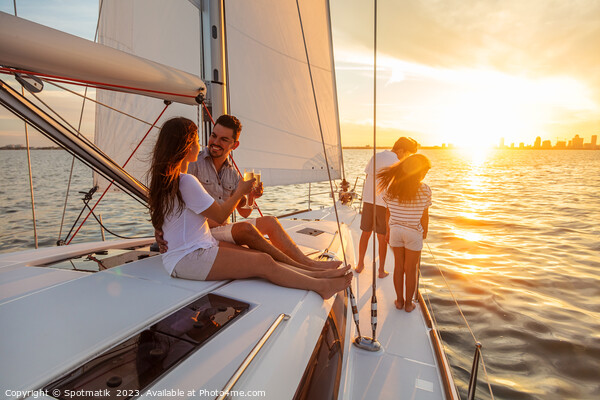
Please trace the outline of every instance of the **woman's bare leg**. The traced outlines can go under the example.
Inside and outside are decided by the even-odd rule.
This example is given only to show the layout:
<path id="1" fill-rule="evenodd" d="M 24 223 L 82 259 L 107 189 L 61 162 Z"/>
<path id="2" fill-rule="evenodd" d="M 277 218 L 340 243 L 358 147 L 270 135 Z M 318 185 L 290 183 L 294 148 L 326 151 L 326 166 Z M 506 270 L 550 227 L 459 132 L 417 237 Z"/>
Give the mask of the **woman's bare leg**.
<path id="1" fill-rule="evenodd" d="M 271 256 L 265 253 L 250 251 L 242 247 L 229 244 L 224 245 L 220 242 L 219 251 L 212 268 L 207 277 L 208 280 L 243 279 L 255 277 L 262 278 L 280 286 L 315 291 L 324 299 L 328 299 L 336 293 L 345 289 L 350 285 L 352 274 L 347 274 L 339 277 L 325 278 L 315 278 L 302 273 L 297 269 L 275 261 Z"/>
<path id="2" fill-rule="evenodd" d="M 405 255 L 404 262 L 405 266 L 406 282 L 406 294 L 405 311 L 409 312 L 413 311 L 416 306 L 413 302 L 414 293 L 416 288 L 416 268 L 420 257 L 421 251 L 417 251 L 405 249 Z"/>
<path id="3" fill-rule="evenodd" d="M 379 254 L 379 258 L 378 277 L 383 278 L 387 277 L 389 274 L 385 269 L 385 264 L 388 244 L 385 240 L 385 234 L 381 234 L 377 233 L 377 237 Z"/>
<path id="4" fill-rule="evenodd" d="M 404 265 L 405 259 L 405 247 L 391 247 L 394 255 L 394 265 L 393 281 L 396 294 L 396 299 L 394 303 L 397 309 L 403 309 L 405 304 L 404 295 L 404 275 L 405 269 Z"/>

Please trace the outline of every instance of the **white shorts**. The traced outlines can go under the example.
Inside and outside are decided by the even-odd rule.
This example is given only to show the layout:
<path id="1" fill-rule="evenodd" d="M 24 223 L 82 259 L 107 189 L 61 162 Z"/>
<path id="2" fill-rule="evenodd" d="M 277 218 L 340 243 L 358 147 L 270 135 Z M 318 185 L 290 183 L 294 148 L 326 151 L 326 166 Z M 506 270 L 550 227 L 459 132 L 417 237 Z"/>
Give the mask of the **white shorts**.
<path id="1" fill-rule="evenodd" d="M 217 241 L 221 241 L 228 242 L 234 244 L 238 244 L 234 240 L 232 234 L 232 228 L 234 224 L 230 223 L 224 225 L 218 226 L 210 229 L 211 234 Z M 246 220 L 239 221 L 235 223 L 246 222 L 256 226 L 256 219 L 248 219 Z"/>
<path id="2" fill-rule="evenodd" d="M 402 226 L 398 225 L 390 225 L 390 234 L 389 245 L 392 247 L 403 247 L 409 250 L 416 251 L 421 251 L 423 247 L 423 233 L 417 230 Z"/>
<path id="3" fill-rule="evenodd" d="M 218 252 L 219 246 L 214 246 L 206 249 L 200 248 L 195 250 L 185 256 L 179 261 L 177 263 L 171 275 L 172 277 L 186 279 L 204 281 L 212 268 Z"/>

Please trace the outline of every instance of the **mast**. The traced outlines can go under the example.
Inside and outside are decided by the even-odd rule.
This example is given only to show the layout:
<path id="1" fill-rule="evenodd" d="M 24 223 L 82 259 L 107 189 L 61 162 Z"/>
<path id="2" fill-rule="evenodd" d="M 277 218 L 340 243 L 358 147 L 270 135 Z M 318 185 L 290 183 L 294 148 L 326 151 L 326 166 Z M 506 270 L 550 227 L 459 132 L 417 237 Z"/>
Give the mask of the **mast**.
<path id="1" fill-rule="evenodd" d="M 217 117 L 228 112 L 228 94 L 226 56 L 225 26 L 224 5 L 222 0 L 217 1 L 203 0 L 203 24 L 206 20 L 208 26 L 203 28 L 203 48 L 204 66 L 203 70 L 208 89 L 207 98 L 207 106 L 212 116 Z M 205 117 L 204 131 L 206 143 L 208 142 L 208 136 L 210 133 L 210 118 Z"/>

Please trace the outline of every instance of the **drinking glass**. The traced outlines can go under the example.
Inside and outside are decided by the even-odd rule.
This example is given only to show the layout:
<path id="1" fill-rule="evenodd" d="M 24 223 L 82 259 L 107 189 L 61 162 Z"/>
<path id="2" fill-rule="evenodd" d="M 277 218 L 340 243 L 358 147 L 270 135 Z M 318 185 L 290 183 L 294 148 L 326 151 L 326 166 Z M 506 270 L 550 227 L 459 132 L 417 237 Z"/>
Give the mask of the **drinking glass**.
<path id="1" fill-rule="evenodd" d="M 261 171 L 259 170 L 255 171 L 254 170 L 254 175 L 253 175 L 256 180 L 256 183 L 255 188 L 257 188 L 261 181 Z M 258 209 L 258 207 L 254 200 L 252 206 L 254 209 Z"/>
<path id="2" fill-rule="evenodd" d="M 251 170 L 244 169 L 244 174 L 243 178 L 245 182 L 246 181 L 253 179 L 251 178 L 254 178 L 254 172 L 255 171 Z M 242 207 L 240 208 L 247 209 L 252 209 L 254 205 L 250 204 L 249 203 L 249 197 L 250 196 L 246 195 L 246 204 Z"/>

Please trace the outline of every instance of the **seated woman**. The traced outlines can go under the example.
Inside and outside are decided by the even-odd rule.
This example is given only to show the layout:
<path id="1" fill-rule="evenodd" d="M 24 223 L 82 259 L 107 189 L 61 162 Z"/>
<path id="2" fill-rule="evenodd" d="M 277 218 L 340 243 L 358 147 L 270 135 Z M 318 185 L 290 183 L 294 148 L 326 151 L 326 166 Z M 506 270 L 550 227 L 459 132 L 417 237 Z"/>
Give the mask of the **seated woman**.
<path id="1" fill-rule="evenodd" d="M 241 180 L 233 195 L 221 205 L 215 201 L 205 190 L 196 177 L 186 174 L 189 163 L 197 160 L 199 149 L 197 127 L 191 120 L 181 117 L 167 120 L 161 129 L 153 151 L 149 200 L 151 219 L 155 229 L 162 229 L 170 247 L 163 255 L 163 263 L 168 273 L 173 277 L 197 280 L 213 280 L 240 279 L 256 277 L 265 279 L 277 285 L 293 288 L 313 290 L 326 299 L 349 286 L 352 278 L 349 267 L 325 270 L 310 270 L 277 261 L 268 254 L 225 242 L 217 242 L 210 234 L 207 217 L 222 224 L 233 211 L 241 197 L 250 192 L 255 180 L 245 181 Z"/>

